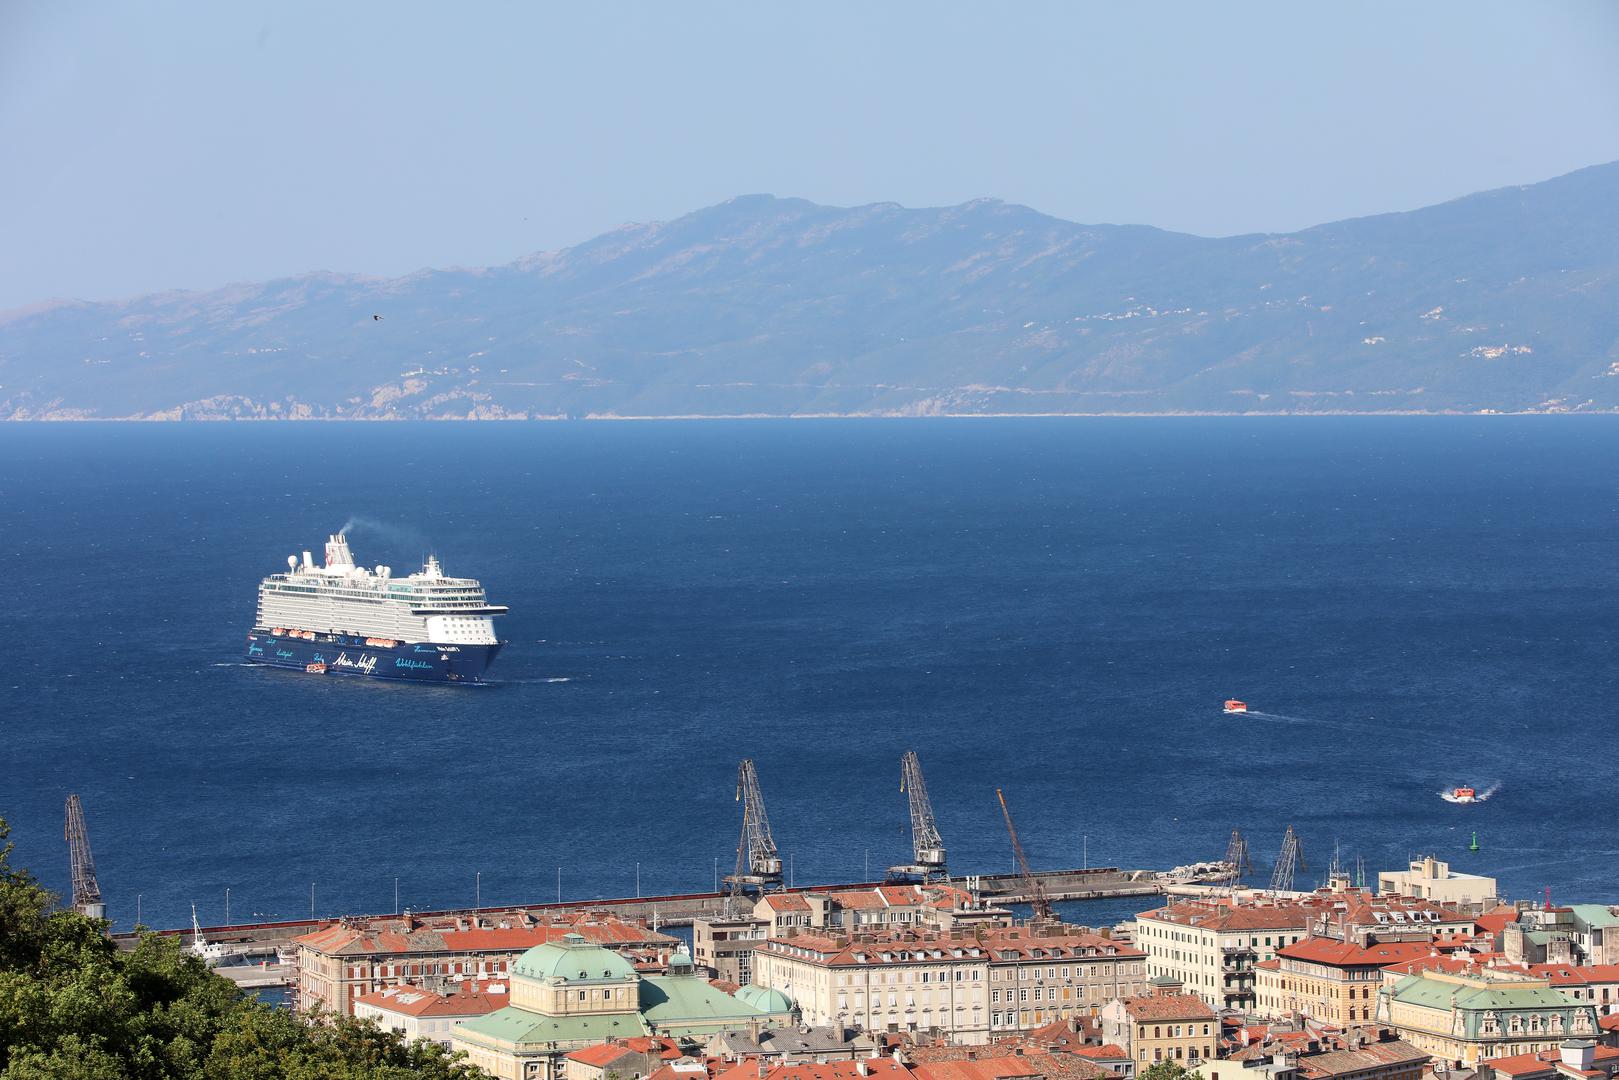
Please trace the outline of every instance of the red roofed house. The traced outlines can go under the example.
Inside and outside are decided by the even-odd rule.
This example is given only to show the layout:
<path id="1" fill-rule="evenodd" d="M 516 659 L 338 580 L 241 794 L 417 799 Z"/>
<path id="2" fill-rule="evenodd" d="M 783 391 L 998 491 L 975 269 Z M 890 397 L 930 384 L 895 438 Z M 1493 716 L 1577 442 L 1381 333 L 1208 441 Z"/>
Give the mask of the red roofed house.
<path id="1" fill-rule="evenodd" d="M 1221 1033 L 1220 1024 L 1212 1008 L 1198 995 L 1183 993 L 1180 982 L 1164 975 L 1150 980 L 1152 991 L 1149 995 L 1111 1001 L 1101 1011 L 1102 1030 L 1106 1040 L 1125 1047 L 1134 1061 L 1138 1075 L 1157 1062 L 1171 1061 L 1190 1067 L 1194 1062 L 1215 1059 Z"/>
<path id="2" fill-rule="evenodd" d="M 564 1080 L 606 1080 L 610 1073 L 624 1080 L 642 1080 L 669 1062 L 682 1058 L 682 1052 L 675 1040 L 654 1036 L 640 1036 L 613 1040 L 576 1050 L 565 1055 L 563 1065 Z"/>
<path id="3" fill-rule="evenodd" d="M 1032 1058 L 1020 1055 L 1004 1055 L 1000 1056 L 953 1057 L 915 1064 L 909 1070 L 919 1080 L 1010 1080 L 1014 1078 L 1033 1078 L 1043 1076 L 1043 1071 Z"/>
<path id="4" fill-rule="evenodd" d="M 359 1019 L 372 1019 L 381 1027 L 399 1031 L 408 1042 L 420 1038 L 450 1045 L 450 1031 L 462 1023 L 505 1007 L 509 1002 L 506 983 L 470 981 L 463 984 L 458 991 L 447 995 L 401 983 L 354 999 L 354 1016 Z"/>
<path id="5" fill-rule="evenodd" d="M 1485 1059 L 1478 1064 L 1478 1080 L 1610 1080 L 1619 1075 L 1619 1049 L 1600 1045 L 1589 1039 L 1572 1039 L 1564 1042 L 1559 1049 L 1511 1056 Z"/>

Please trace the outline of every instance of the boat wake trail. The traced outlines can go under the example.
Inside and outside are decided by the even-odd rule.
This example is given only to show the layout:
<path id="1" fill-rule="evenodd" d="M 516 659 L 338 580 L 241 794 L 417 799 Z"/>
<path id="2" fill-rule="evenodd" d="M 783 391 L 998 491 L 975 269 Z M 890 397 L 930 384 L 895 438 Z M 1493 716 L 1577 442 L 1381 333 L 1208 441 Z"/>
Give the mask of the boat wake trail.
<path id="1" fill-rule="evenodd" d="M 1458 797 L 1455 793 L 1459 788 L 1453 788 L 1436 793 L 1444 800 L 1456 804 L 1464 804 L 1487 801 L 1502 788 L 1502 783 L 1498 781 L 1491 784 L 1470 797 Z"/>
<path id="2" fill-rule="evenodd" d="M 1286 723 L 1305 724 L 1315 724 L 1320 722 L 1312 719 L 1281 714 L 1275 714 L 1249 708 L 1244 715 L 1255 718 Z"/>

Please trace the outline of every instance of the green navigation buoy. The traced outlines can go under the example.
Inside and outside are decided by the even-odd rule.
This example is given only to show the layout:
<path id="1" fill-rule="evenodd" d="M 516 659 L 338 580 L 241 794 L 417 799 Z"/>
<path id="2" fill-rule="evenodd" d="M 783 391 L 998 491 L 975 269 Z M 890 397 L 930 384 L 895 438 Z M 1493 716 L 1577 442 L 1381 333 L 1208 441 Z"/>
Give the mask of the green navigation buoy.
<path id="1" fill-rule="evenodd" d="M 1475 853 L 1481 850 L 1481 847 L 1479 843 L 1477 832 L 1475 830 L 1472 834 L 1472 838 L 1468 850 Z"/>

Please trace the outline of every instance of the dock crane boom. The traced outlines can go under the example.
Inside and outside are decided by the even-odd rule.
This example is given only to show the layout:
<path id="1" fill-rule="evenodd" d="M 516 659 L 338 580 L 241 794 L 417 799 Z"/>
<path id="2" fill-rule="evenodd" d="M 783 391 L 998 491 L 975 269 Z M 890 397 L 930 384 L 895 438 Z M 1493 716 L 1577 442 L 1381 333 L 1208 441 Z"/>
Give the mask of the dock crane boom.
<path id="1" fill-rule="evenodd" d="M 1248 843 L 1239 830 L 1233 829 L 1225 857 L 1226 871 L 1222 884 L 1225 889 L 1233 893 L 1237 890 L 1245 876 L 1254 873 Z"/>
<path id="2" fill-rule="evenodd" d="M 743 804 L 743 821 L 738 844 L 735 872 L 724 880 L 730 886 L 726 909 L 734 913 L 738 910 L 742 897 L 749 892 L 761 892 L 782 882 L 782 862 L 773 839 L 753 759 L 745 759 L 740 763 L 736 799 Z"/>
<path id="3" fill-rule="evenodd" d="M 1307 869 L 1304 863 L 1302 844 L 1291 824 L 1287 827 L 1281 851 L 1270 881 L 1270 891 L 1274 893 L 1287 892 L 1292 890 L 1296 870 Z"/>
<path id="4" fill-rule="evenodd" d="M 933 880 L 947 880 L 946 853 L 926 787 L 918 757 L 915 751 L 907 751 L 901 759 L 902 773 L 900 791 L 908 795 L 913 847 L 913 862 L 908 865 L 889 867 L 891 879 L 900 880 L 915 877 L 925 882 Z"/>
<path id="5" fill-rule="evenodd" d="M 1001 789 L 997 789 L 997 795 L 1014 852 L 1018 871 L 1023 880 L 1028 893 L 1035 923 L 1055 923 L 1056 918 L 1043 886 L 1033 874 L 1018 836 L 1007 802 Z"/>
<path id="6" fill-rule="evenodd" d="M 75 793 L 69 795 L 66 801 L 64 834 L 69 850 L 73 907 L 82 914 L 97 919 L 105 917 L 105 905 L 102 900 L 79 795 Z"/>

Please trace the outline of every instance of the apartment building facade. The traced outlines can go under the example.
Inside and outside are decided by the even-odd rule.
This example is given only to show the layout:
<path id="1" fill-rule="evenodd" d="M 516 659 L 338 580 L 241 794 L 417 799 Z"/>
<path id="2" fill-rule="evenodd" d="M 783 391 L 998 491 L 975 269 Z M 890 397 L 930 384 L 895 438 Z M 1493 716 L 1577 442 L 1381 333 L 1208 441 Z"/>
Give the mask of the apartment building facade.
<path id="1" fill-rule="evenodd" d="M 1037 931 L 1022 926 L 946 931 L 901 930 L 882 934 L 831 935 L 799 933 L 766 941 L 754 956 L 754 983 L 782 992 L 796 1004 L 805 1025 L 848 1024 L 873 1031 L 928 1033 L 957 1043 L 981 1044 L 998 1034 L 1015 1034 L 1073 1015 L 1094 1014 L 1111 998 L 1140 994 L 1144 985 L 1144 955 L 1138 950 L 1086 929 L 1063 926 Z"/>

